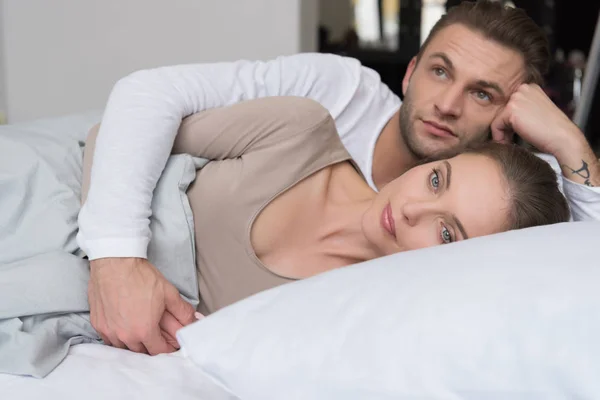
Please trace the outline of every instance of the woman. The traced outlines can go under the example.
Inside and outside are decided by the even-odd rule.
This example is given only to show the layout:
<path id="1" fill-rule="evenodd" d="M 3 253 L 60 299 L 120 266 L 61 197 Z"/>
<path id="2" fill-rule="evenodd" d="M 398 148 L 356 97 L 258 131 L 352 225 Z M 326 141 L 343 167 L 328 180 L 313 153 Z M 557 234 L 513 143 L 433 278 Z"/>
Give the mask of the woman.
<path id="1" fill-rule="evenodd" d="M 199 170 L 188 194 L 194 216 L 197 262 L 201 302 L 198 311 L 209 314 L 246 297 L 275 286 L 337 268 L 398 252 L 445 244 L 509 230 L 567 221 L 569 217 L 568 206 L 557 185 L 555 173 L 548 164 L 523 149 L 499 144 L 487 144 L 460 154 L 417 166 L 384 187 L 379 193 L 371 189 L 352 162 L 335 129 L 334 122 L 327 110 L 312 100 L 292 97 L 270 97 L 196 113 L 183 121 L 173 147 L 173 153 L 186 153 L 214 160 Z"/>

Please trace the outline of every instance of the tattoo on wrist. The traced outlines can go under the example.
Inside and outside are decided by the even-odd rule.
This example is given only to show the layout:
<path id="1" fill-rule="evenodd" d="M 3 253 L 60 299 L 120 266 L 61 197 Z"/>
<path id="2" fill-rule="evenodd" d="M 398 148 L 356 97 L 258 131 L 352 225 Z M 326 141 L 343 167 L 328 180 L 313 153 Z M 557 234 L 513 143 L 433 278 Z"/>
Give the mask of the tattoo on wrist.
<path id="1" fill-rule="evenodd" d="M 566 165 L 563 165 L 563 167 L 571 171 L 573 175 L 577 175 L 580 177 L 584 179 L 584 184 L 591 187 L 595 186 L 590 181 L 591 174 L 589 170 L 589 167 L 586 161 L 582 160 L 582 166 L 578 169 L 576 170 Z"/>

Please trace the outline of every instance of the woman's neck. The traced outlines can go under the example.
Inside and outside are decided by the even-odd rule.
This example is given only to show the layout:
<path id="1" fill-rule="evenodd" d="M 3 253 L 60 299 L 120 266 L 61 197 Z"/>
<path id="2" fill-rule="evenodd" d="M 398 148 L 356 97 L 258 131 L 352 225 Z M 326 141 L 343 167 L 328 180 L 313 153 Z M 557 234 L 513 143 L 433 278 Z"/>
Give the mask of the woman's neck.
<path id="1" fill-rule="evenodd" d="M 317 232 L 317 237 L 322 254 L 346 260 L 350 263 L 355 263 L 369 260 L 378 256 L 373 247 L 366 239 L 362 228 L 363 217 L 376 195 L 375 191 L 369 187 L 360 174 L 354 169 L 350 163 L 343 163 L 333 167 L 329 183 L 321 222 Z"/>

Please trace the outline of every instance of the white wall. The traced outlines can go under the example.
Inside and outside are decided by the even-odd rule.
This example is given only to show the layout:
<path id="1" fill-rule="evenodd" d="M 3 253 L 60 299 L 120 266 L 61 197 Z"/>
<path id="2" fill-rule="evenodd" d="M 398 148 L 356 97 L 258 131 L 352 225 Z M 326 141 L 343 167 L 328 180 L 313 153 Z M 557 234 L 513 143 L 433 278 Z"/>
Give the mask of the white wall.
<path id="1" fill-rule="evenodd" d="M 299 25 L 300 48 L 302 52 L 312 52 L 318 50 L 318 40 L 319 8 L 319 4 L 323 1 L 330 1 L 328 0 L 299 0 L 300 14 L 300 27 Z"/>
<path id="2" fill-rule="evenodd" d="M 5 81 L 6 81 L 4 67 L 4 51 L 2 37 L 2 25 L 0 25 L 0 124 L 5 121 L 6 106 L 6 102 Z M 2 23 L 3 19 L 3 13 L 2 0 L 0 0 L 0 24 Z"/>
<path id="3" fill-rule="evenodd" d="M 4 51 L 0 71 L 4 68 L 6 106 L 9 122 L 59 115 L 102 108 L 113 85 L 119 78 L 135 70 L 163 65 L 247 59 L 268 59 L 279 55 L 316 50 L 318 13 L 318 0 L 40 0 L 0 0 L 0 37 Z"/>

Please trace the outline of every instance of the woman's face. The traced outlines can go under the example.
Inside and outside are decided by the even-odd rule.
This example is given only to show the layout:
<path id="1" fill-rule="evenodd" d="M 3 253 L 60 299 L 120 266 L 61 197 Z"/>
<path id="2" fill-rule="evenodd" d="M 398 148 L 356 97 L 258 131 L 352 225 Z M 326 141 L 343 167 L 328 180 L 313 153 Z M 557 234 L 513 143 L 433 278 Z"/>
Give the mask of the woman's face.
<path id="1" fill-rule="evenodd" d="M 504 176 L 496 162 L 486 156 L 474 154 L 463 154 L 450 159 L 429 163 L 413 168 L 384 187 L 376 197 L 361 221 L 365 236 L 382 256 L 398 252 L 423 248 L 501 232 L 506 229 L 509 206 L 507 187 Z"/>

